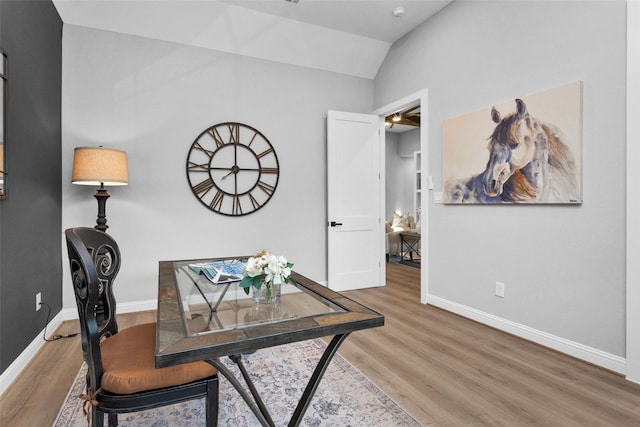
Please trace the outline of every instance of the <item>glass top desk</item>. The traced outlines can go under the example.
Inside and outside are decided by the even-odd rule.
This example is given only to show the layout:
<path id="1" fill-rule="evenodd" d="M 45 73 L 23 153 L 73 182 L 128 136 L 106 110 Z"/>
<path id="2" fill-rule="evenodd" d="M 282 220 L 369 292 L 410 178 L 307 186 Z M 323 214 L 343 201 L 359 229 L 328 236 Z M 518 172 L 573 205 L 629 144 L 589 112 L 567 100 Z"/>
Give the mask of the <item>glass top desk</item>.
<path id="1" fill-rule="evenodd" d="M 280 301 L 273 304 L 255 303 L 236 282 L 224 284 L 212 284 L 204 276 L 196 274 L 189 268 L 189 264 L 210 261 L 200 259 L 179 261 L 160 261 L 159 266 L 159 287 L 157 316 L 156 367 L 162 367 L 197 361 L 206 361 L 218 369 L 219 373 L 226 377 L 247 403 L 263 426 L 274 426 L 273 422 L 242 362 L 242 354 L 248 354 L 263 348 L 328 336 L 333 336 L 318 364 L 293 414 L 289 426 L 298 426 L 323 374 L 339 346 L 351 332 L 384 325 L 384 316 L 297 273 L 292 273 L 295 284 L 283 284 Z M 242 376 L 249 387 L 250 396 L 235 375 L 218 358 L 228 355 L 237 365 Z M 239 259 L 245 261 L 247 257 L 233 257 L 228 259 Z"/>

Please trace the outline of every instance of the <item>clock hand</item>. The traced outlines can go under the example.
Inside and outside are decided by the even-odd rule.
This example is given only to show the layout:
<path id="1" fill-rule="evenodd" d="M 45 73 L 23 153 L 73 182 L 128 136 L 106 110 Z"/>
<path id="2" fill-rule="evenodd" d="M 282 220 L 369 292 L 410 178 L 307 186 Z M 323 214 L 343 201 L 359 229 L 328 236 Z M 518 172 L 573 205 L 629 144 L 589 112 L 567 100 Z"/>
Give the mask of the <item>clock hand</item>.
<path id="1" fill-rule="evenodd" d="M 239 169 L 237 165 L 234 165 L 229 173 L 224 176 L 221 178 L 222 180 L 226 179 L 229 175 L 237 173 Z"/>

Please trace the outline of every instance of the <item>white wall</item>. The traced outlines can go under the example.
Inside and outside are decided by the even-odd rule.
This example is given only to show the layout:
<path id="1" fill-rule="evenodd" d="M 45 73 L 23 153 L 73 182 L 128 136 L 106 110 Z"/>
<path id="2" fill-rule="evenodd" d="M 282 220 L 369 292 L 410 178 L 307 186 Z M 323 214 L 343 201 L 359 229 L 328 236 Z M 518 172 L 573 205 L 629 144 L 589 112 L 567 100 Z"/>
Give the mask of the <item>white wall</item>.
<path id="1" fill-rule="evenodd" d="M 459 1 L 451 4 L 425 24 L 394 44 L 375 80 L 375 105 L 381 106 L 424 88 L 429 88 L 429 170 L 434 178 L 436 192 L 442 187 L 442 124 L 445 119 L 578 80 L 584 81 L 583 169 L 584 203 L 580 206 L 486 206 L 430 205 L 429 290 L 430 295 L 560 338 L 621 357 L 625 354 L 625 3 L 620 1 L 554 2 L 524 1 Z M 506 283 L 505 299 L 493 296 L 495 280 Z"/>
<path id="2" fill-rule="evenodd" d="M 300 272 L 318 281 L 326 281 L 326 181 L 325 166 L 326 114 L 329 109 L 369 113 L 373 108 L 373 80 L 313 70 L 177 44 L 65 24 L 63 38 L 63 99 L 62 106 L 63 228 L 95 225 L 97 204 L 93 196 L 94 188 L 69 184 L 75 146 L 102 145 L 125 150 L 128 155 L 130 181 L 128 187 L 112 187 L 107 205 L 108 230 L 119 243 L 124 260 L 115 289 L 119 303 L 156 299 L 158 260 L 250 254 L 265 247 L 288 257 Z M 224 217 L 204 208 L 189 188 L 185 172 L 187 152 L 197 136 L 212 124 L 236 120 L 259 129 L 273 144 L 279 158 L 281 173 L 277 190 L 267 205 L 255 213 L 240 218 Z M 74 307 L 65 258 L 64 307 Z"/>
<path id="3" fill-rule="evenodd" d="M 413 194 L 413 185 L 415 173 L 413 156 L 413 152 L 419 150 L 419 130 L 413 130 L 402 133 L 395 133 L 387 132 L 385 138 L 385 211 L 385 219 L 388 220 L 393 212 L 409 213 L 415 217 Z"/>

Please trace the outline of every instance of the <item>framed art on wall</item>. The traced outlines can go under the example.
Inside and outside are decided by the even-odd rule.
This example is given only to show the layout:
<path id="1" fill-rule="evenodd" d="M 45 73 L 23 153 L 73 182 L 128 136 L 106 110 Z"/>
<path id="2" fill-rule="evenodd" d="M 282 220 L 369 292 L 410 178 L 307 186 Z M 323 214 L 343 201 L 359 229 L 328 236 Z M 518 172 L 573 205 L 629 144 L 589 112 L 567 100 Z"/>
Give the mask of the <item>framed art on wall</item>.
<path id="1" fill-rule="evenodd" d="M 458 117 L 446 120 L 443 125 L 443 163 L 444 203 L 457 204 L 582 204 L 581 160 L 582 154 L 582 82 L 578 81 L 558 88 L 519 98 Z"/>

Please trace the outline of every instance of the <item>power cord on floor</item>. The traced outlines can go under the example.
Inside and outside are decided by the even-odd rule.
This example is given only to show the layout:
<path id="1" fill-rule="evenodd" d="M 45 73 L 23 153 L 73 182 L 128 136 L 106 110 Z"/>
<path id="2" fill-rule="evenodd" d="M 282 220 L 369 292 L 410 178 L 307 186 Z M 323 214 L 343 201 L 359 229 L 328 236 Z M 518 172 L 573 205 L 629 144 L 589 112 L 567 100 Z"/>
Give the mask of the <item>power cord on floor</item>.
<path id="1" fill-rule="evenodd" d="M 47 303 L 41 302 L 40 303 L 41 306 L 45 306 L 47 309 L 47 316 L 45 325 L 43 333 L 43 337 L 44 341 L 49 342 L 50 342 L 64 338 L 69 338 L 77 336 L 80 333 L 75 333 L 64 335 L 57 334 L 55 335 L 51 338 L 50 339 L 46 338 L 46 328 L 49 322 L 49 319 L 51 310 L 50 306 Z"/>

